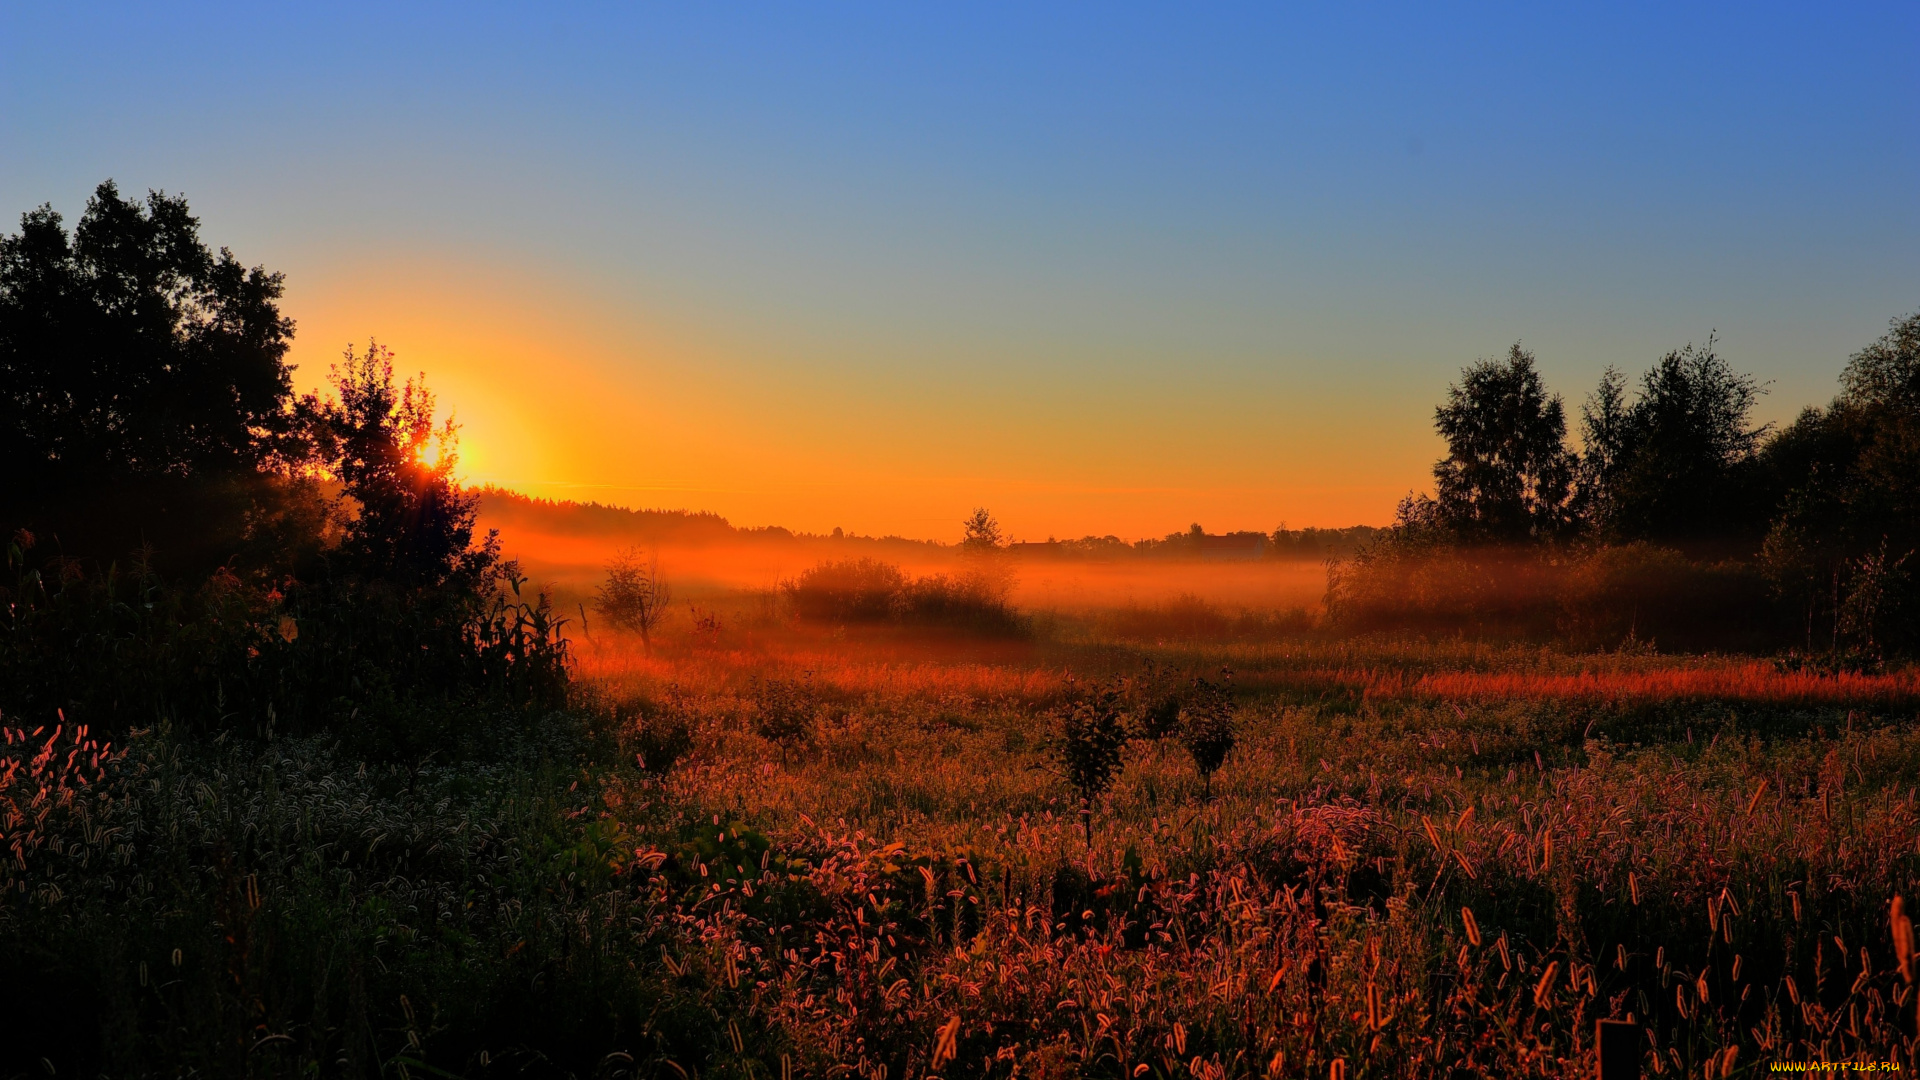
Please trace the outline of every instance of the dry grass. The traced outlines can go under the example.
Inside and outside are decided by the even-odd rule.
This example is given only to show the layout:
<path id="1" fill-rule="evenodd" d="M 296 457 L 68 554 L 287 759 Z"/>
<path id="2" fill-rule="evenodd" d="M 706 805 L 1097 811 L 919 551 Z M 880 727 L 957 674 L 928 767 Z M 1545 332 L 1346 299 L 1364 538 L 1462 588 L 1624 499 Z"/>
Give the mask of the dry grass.
<path id="1" fill-rule="evenodd" d="M 1916 887 L 1920 743 L 1915 674 L 1816 676 L 1733 658 L 1563 654 L 1540 649 L 1407 641 L 1128 645 L 1070 632 L 996 657 L 939 660 L 939 641 L 826 639 L 767 626 L 748 648 L 672 650 L 643 663 L 610 640 L 581 653 L 585 670 L 646 701 L 647 714 L 692 717 L 697 749 L 681 772 L 614 796 L 687 834 L 764 835 L 821 907 L 799 923 L 756 906 L 752 874 L 701 880 L 703 940 L 755 986 L 756 1008 L 796 1073 L 861 1075 L 1362 1076 L 1564 1076 L 1591 1068 L 1593 1020 L 1631 1017 L 1646 1027 L 1649 1075 L 1738 1075 L 1767 1060 L 1913 1060 L 1916 994 L 1897 967 L 1888 902 Z M 1048 707 L 1070 692 L 1068 672 L 1166 684 L 1225 664 L 1243 696 L 1240 743 L 1204 800 L 1199 776 L 1177 744 L 1137 743 L 1084 841 L 1074 799 L 1041 764 Z M 802 745 L 775 745 L 753 734 L 750 682 L 786 673 L 814 687 L 815 733 Z M 1641 745 L 1640 706 L 1676 712 L 1688 734 Z"/>
<path id="2" fill-rule="evenodd" d="M 117 759 L 38 739 L 7 746 L 9 831 L 38 845 L 0 872 L 0 928 L 98 981 L 101 1006 L 132 1034 L 108 1056 L 131 1073 L 190 1057 L 228 1075 L 363 1075 L 928 1078 L 1563 1077 L 1590 1071 L 1596 1018 L 1641 1024 L 1649 1076 L 1755 1075 L 1777 1060 L 1914 1062 L 1917 997 L 1892 900 L 1920 898 L 1920 749 L 1912 671 L 1824 677 L 1731 657 L 1589 654 L 1456 640 L 1289 638 L 1194 641 L 1110 637 L 1099 620 L 1054 619 L 1023 640 L 924 629 L 797 624 L 753 595 L 700 598 L 655 635 L 653 649 L 600 629 L 572 640 L 579 704 L 605 737 L 556 737 L 527 760 L 355 768 L 321 740 L 189 745 L 142 735 Z M 1092 685 L 1114 685 L 1143 710 L 1225 669 L 1237 694 L 1236 746 L 1207 786 L 1177 738 L 1135 738 L 1089 818 L 1050 764 L 1055 710 Z M 85 798 L 58 795 L 68 757 L 89 772 Z M 67 802 L 34 811 L 39 789 Z"/>

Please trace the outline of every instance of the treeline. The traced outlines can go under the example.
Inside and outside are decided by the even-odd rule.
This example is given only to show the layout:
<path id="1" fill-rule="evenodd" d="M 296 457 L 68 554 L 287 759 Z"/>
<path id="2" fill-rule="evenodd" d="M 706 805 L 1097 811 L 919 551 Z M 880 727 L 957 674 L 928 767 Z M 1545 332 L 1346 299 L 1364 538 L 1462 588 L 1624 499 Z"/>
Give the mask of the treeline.
<path id="1" fill-rule="evenodd" d="M 1448 454 L 1434 466 L 1434 492 L 1404 499 L 1392 527 L 1331 576 L 1327 606 L 1335 622 L 1353 628 L 1404 628 L 1570 635 L 1592 643 L 1653 637 L 1697 647 L 1792 648 L 1844 662 L 1869 662 L 1920 646 L 1920 598 L 1909 563 L 1920 540 L 1920 313 L 1894 320 L 1888 332 L 1849 358 L 1835 399 L 1778 428 L 1752 422 L 1761 387 L 1720 355 L 1713 340 L 1667 353 L 1633 382 L 1611 367 L 1579 409 L 1578 446 L 1571 445 L 1563 400 L 1545 388 L 1532 355 L 1516 344 L 1505 357 L 1466 368 L 1434 415 Z"/>
<path id="2" fill-rule="evenodd" d="M 1192 560 L 1246 560 L 1319 561 L 1352 555 L 1379 538 L 1386 530 L 1371 526 L 1289 529 L 1283 524 L 1269 534 L 1245 529 L 1221 534 L 1209 533 L 1197 522 L 1184 531 L 1176 531 L 1159 538 L 1146 538 L 1130 542 L 1112 534 L 1014 545 L 1016 554 L 1071 559 L 1116 559 L 1142 557 Z"/>

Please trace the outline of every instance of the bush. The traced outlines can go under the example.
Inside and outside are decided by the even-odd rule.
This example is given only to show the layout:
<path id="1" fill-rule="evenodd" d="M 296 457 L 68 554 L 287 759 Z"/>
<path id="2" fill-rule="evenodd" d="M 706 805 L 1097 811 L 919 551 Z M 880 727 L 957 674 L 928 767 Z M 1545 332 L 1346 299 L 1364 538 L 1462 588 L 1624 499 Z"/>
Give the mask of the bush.
<path id="1" fill-rule="evenodd" d="M 1128 740 L 1124 697 L 1116 686 L 1105 685 L 1081 694 L 1055 712 L 1056 732 L 1047 750 L 1055 772 L 1073 788 L 1080 801 L 1083 827 L 1089 847 L 1092 842 L 1091 822 L 1094 802 L 1112 785 Z"/>
<path id="2" fill-rule="evenodd" d="M 897 566 L 865 558 L 856 560 L 823 562 L 803 572 L 795 579 L 783 585 L 783 590 L 800 618 L 808 620 L 849 622 L 880 621 L 893 617 L 908 580 Z"/>
<path id="3" fill-rule="evenodd" d="M 756 733 L 785 750 L 810 742 L 814 735 L 819 703 L 810 681 L 769 679 L 757 682 L 753 689 L 754 723 Z"/>
<path id="4" fill-rule="evenodd" d="M 1207 798 L 1211 798 L 1211 777 L 1222 765 L 1237 743 L 1234 722 L 1236 707 L 1231 692 L 1224 683 L 1215 684 L 1196 677 L 1186 700 L 1180 705 L 1178 727 L 1181 740 L 1202 779 Z M 1223 672 L 1223 677 L 1230 678 L 1230 673 Z"/>
<path id="5" fill-rule="evenodd" d="M 934 626 L 948 626 L 992 633 L 1022 633 L 1027 625 L 1007 600 L 1008 583 L 989 566 L 977 566 L 960 575 L 935 574 L 913 580 L 893 564 L 865 559 L 822 562 L 781 587 L 798 617 L 810 621 L 852 623 L 896 622 Z"/>

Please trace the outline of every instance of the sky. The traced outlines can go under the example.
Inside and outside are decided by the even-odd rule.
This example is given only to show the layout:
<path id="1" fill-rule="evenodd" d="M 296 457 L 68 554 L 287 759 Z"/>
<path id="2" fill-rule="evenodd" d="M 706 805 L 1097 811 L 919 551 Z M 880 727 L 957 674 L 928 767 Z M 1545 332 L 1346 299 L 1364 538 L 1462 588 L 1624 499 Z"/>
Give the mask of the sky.
<path id="1" fill-rule="evenodd" d="M 82 5 L 0 4 L 0 212 L 48 204 L 75 219 L 98 181 L 187 194 L 210 243 L 286 274 L 298 385 L 314 389 L 343 348 L 376 339 L 426 378 L 463 426 L 462 474 L 545 497 L 718 511 L 738 523 L 955 540 L 968 511 L 984 504 L 1019 538 L 1384 523 L 1440 453 L 1431 411 L 1461 367 L 1522 341 L 1573 412 L 1607 365 L 1637 374 L 1665 352 L 1717 332 L 1723 355 L 1769 384 L 1760 419 L 1778 421 L 1831 396 L 1847 357 L 1920 302 L 1920 4 L 578 4 Z"/>

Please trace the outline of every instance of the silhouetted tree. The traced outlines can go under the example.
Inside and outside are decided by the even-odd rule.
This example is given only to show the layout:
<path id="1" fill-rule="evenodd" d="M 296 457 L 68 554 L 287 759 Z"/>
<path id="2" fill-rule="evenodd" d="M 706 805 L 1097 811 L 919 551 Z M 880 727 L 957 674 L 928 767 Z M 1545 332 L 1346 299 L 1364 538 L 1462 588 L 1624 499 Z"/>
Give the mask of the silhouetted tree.
<path id="1" fill-rule="evenodd" d="M 1817 624 L 1830 647 L 1852 646 L 1870 651 L 1910 648 L 1919 638 L 1920 600 L 1906 567 L 1920 543 L 1920 312 L 1893 321 L 1888 333 L 1852 357 L 1842 377 L 1842 390 L 1827 409 L 1809 408 L 1767 443 L 1758 460 L 1778 508 L 1763 549 L 1763 559 L 1782 596 L 1802 613 L 1809 648 L 1815 644 Z"/>
<path id="2" fill-rule="evenodd" d="M 154 529 L 158 502 L 128 503 L 128 492 L 163 493 L 176 504 L 193 492 L 199 501 L 173 509 L 189 531 L 235 543 L 248 515 L 259 516 L 258 490 L 210 506 L 204 495 L 212 488 L 242 486 L 289 458 L 300 458 L 286 355 L 294 324 L 278 311 L 284 278 L 258 267 L 246 268 L 227 250 L 209 251 L 184 198 L 151 191 L 144 201 L 123 198 L 110 180 L 98 186 L 72 232 L 48 205 L 23 215 L 19 234 L 0 237 L 0 459 L 8 463 L 0 513 L 18 526 L 53 514 L 52 528 L 79 523 L 112 535 L 106 546 Z M 69 551 L 87 538 L 68 534 L 61 542 Z"/>
<path id="3" fill-rule="evenodd" d="M 1471 541 L 1511 541 L 1555 536 L 1567 525 L 1573 461 L 1564 446 L 1565 422 L 1561 399 L 1545 392 L 1532 355 L 1515 343 L 1504 360 L 1483 361 L 1463 370 L 1460 383 L 1449 387 L 1447 401 L 1436 409 L 1435 426 L 1447 443 L 1449 456 L 1435 465 L 1437 518 L 1460 538 Z"/>
<path id="4" fill-rule="evenodd" d="M 1617 539 L 1671 541 L 1753 534 L 1763 528 L 1764 515 L 1752 513 L 1747 470 L 1767 429 L 1750 425 L 1750 414 L 1762 390 L 1751 376 L 1738 373 L 1717 353 L 1712 336 L 1703 347 L 1689 346 L 1667 354 L 1643 375 L 1638 395 L 1628 404 L 1618 375 L 1610 371 L 1586 407 L 1593 420 L 1586 426 L 1588 466 L 1582 503 L 1597 510 L 1606 534 Z"/>
<path id="5" fill-rule="evenodd" d="M 1079 799 L 1086 842 L 1091 847 L 1091 822 L 1094 803 L 1110 787 L 1120 767 L 1128 738 L 1125 702 L 1121 691 L 1111 684 L 1081 694 L 1056 712 L 1057 732 L 1046 749 L 1054 771 L 1072 787 Z"/>
<path id="6" fill-rule="evenodd" d="M 999 524 L 986 508 L 976 508 L 963 524 L 964 534 L 962 545 L 968 552 L 985 552 L 997 550 L 1004 544 L 1004 538 Z"/>
<path id="7" fill-rule="evenodd" d="M 366 579 L 388 581 L 403 587 L 447 589 L 455 592 L 478 590 L 499 566 L 497 534 L 491 533 L 478 545 L 473 542 L 478 498 L 460 489 L 452 477 L 457 458 L 457 427 L 451 418 L 436 425 L 433 396 L 421 376 L 395 386 L 391 352 L 371 341 L 363 354 L 349 348 L 330 374 L 336 397 L 323 403 L 310 403 L 323 441 L 322 452 L 352 509 L 340 555 L 348 570 Z"/>
<path id="8" fill-rule="evenodd" d="M 65 483 L 253 467 L 272 449 L 268 436 L 286 431 L 290 381 L 284 358 L 294 326 L 278 312 L 283 275 L 243 266 L 225 248 L 216 256 L 199 240 L 198 225 L 183 197 L 151 192 L 144 204 L 123 198 L 110 180 L 99 185 L 71 236 L 49 205 L 23 215 L 20 235 L 0 237 L 0 439 L 15 479 Z"/>
<path id="9" fill-rule="evenodd" d="M 671 600 L 671 590 L 660 570 L 657 556 L 643 559 L 637 549 L 630 549 L 619 554 L 607 567 L 607 579 L 595 593 L 596 609 L 615 626 L 642 635 L 644 650 L 650 653 L 650 633 L 659 623 Z"/>
<path id="10" fill-rule="evenodd" d="M 1612 529 L 1615 512 L 1611 496 L 1618 467 L 1626 448 L 1630 406 L 1625 376 L 1610 365 L 1603 374 L 1598 386 L 1582 406 L 1581 432 L 1583 451 L 1578 460 L 1573 509 L 1578 519 L 1593 532 L 1606 536 Z"/>

